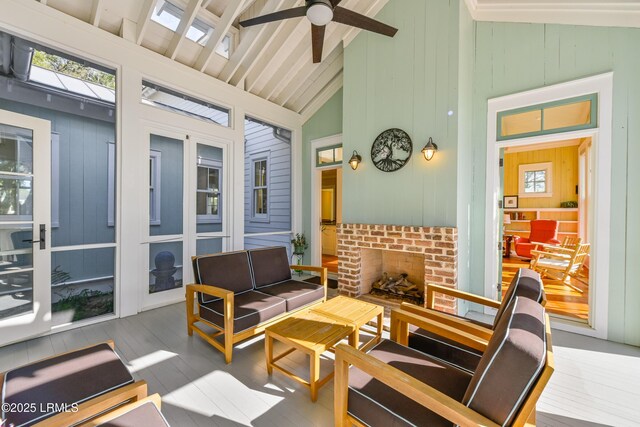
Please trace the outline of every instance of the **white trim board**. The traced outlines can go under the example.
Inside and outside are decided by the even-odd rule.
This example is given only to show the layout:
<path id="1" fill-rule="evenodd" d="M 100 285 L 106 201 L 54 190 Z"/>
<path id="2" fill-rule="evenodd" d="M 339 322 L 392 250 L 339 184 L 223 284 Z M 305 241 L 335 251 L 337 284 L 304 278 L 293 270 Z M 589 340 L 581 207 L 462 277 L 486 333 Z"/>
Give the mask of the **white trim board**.
<path id="1" fill-rule="evenodd" d="M 592 257 L 589 300 L 590 308 L 589 326 L 570 322 L 554 320 L 554 328 L 599 338 L 607 340 L 608 330 L 609 260 L 610 253 L 611 169 L 612 122 L 613 116 L 613 72 L 492 99 L 488 100 L 487 127 L 487 145 L 485 219 L 485 295 L 493 299 L 497 298 L 498 268 L 498 233 L 502 220 L 497 214 L 498 190 L 500 184 L 498 162 L 500 149 L 509 146 L 521 146 L 575 138 L 591 138 L 595 148 L 594 156 L 596 175 L 592 204 L 594 208 L 593 217 L 593 235 L 591 250 Z M 497 112 L 584 95 L 590 93 L 598 93 L 598 128 L 585 130 L 511 140 L 499 142 L 497 138 Z"/>
<path id="2" fill-rule="evenodd" d="M 525 2 L 485 0 L 465 0 L 466 5 L 473 19 L 479 21 L 561 24 L 620 27 L 640 27 L 640 4 L 620 1 L 601 1 L 597 2 L 580 0 L 549 2 L 539 2 L 529 1 Z"/>
<path id="3" fill-rule="evenodd" d="M 310 169 L 311 187 L 310 191 L 311 199 L 311 225 L 311 240 L 310 238 L 311 258 L 310 265 L 322 265 L 322 243 L 319 225 L 321 220 L 321 204 L 322 170 L 342 168 L 342 165 L 329 165 L 325 167 L 317 167 L 316 162 L 316 155 L 317 149 L 342 144 L 342 134 L 338 134 L 332 136 L 316 139 L 311 141 L 310 162 Z M 340 190 L 337 194 L 341 195 Z"/>

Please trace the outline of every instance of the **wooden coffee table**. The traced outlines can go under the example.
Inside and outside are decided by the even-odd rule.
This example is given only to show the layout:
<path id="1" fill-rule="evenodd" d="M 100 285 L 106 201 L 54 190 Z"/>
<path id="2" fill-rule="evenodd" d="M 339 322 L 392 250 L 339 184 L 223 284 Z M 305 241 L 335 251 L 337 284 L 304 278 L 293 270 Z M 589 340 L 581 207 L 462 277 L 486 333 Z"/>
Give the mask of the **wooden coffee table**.
<path id="1" fill-rule="evenodd" d="M 288 318 L 265 329 L 265 350 L 267 371 L 270 376 L 274 368 L 309 388 L 311 393 L 311 400 L 315 402 L 317 398 L 318 389 L 328 382 L 333 376 L 332 372 L 320 380 L 320 354 L 332 349 L 336 344 L 348 337 L 350 345 L 357 347 L 359 340 L 359 333 L 365 324 L 377 317 L 377 327 L 375 337 L 360 348 L 364 349 L 381 340 L 383 307 L 354 299 L 340 296 Z M 308 381 L 277 364 L 278 361 L 296 350 L 308 354 L 310 358 L 310 373 Z M 273 340 L 277 340 L 291 348 L 274 357 L 273 350 Z"/>
<path id="2" fill-rule="evenodd" d="M 379 342 L 382 336 L 384 307 L 352 298 L 343 296 L 338 296 L 327 301 L 311 309 L 312 311 L 337 320 L 353 324 L 356 329 L 350 339 L 349 344 L 357 348 L 359 343 L 359 334 L 361 330 L 374 333 L 374 337 L 359 348 L 366 351 L 370 346 Z M 363 326 L 377 317 L 377 323 L 375 332 Z"/>
<path id="3" fill-rule="evenodd" d="M 353 335 L 355 328 L 351 324 L 326 317 L 313 311 L 307 310 L 268 327 L 265 331 L 265 350 L 268 375 L 272 374 L 274 368 L 293 379 L 308 387 L 311 393 L 311 400 L 316 402 L 318 389 L 333 377 L 333 372 L 320 380 L 320 355 L 348 336 Z M 310 371 L 309 382 L 275 363 L 295 350 L 302 351 L 310 356 Z M 291 348 L 277 356 L 273 355 L 273 339 L 283 343 Z"/>

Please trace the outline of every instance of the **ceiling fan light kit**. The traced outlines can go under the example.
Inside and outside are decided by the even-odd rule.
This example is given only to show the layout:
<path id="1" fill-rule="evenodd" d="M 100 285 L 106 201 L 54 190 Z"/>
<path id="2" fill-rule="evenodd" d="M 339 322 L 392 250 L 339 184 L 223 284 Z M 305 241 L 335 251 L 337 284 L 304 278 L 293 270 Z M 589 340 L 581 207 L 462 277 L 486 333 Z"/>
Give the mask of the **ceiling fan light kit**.
<path id="1" fill-rule="evenodd" d="M 321 63 L 323 50 L 325 31 L 325 26 L 331 22 L 334 22 L 355 27 L 372 32 L 390 37 L 394 37 L 398 30 L 395 28 L 353 11 L 340 7 L 341 0 L 306 0 L 305 6 L 288 9 L 260 16 L 240 22 L 241 26 L 246 27 L 306 16 L 311 24 L 313 63 Z"/>
<path id="2" fill-rule="evenodd" d="M 318 26 L 322 26 L 326 25 L 333 20 L 333 8 L 329 0 L 320 0 L 311 4 L 308 8 L 306 12 L 306 16 L 312 24 Z"/>

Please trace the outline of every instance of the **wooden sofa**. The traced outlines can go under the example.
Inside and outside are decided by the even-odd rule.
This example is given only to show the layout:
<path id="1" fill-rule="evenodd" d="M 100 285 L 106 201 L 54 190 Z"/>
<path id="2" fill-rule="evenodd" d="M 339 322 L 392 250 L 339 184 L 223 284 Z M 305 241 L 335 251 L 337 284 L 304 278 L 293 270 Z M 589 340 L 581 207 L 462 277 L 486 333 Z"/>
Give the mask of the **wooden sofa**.
<path id="1" fill-rule="evenodd" d="M 293 279 L 287 253 L 285 247 L 275 247 L 193 257 L 194 276 L 197 283 L 186 285 L 187 330 L 190 337 L 194 330 L 212 346 L 224 353 L 226 363 L 231 363 L 234 344 L 250 337 L 263 333 L 265 328 L 301 310 L 325 301 L 327 289 L 327 269 L 322 267 L 296 265 L 294 269 L 320 273 L 321 286 Z M 216 330 L 211 335 L 197 326 L 198 321 Z"/>
<path id="2" fill-rule="evenodd" d="M 405 346 L 392 340 L 383 340 L 366 354 L 342 343 L 336 347 L 334 399 L 335 425 L 339 427 L 350 425 L 366 426 L 387 425 L 446 426 L 519 426 L 535 424 L 535 405 L 554 371 L 554 366 L 549 319 L 541 305 L 530 299 L 517 297 L 506 309 L 490 339 L 484 344 L 483 353 L 476 372 L 470 373 L 442 360 Z"/>

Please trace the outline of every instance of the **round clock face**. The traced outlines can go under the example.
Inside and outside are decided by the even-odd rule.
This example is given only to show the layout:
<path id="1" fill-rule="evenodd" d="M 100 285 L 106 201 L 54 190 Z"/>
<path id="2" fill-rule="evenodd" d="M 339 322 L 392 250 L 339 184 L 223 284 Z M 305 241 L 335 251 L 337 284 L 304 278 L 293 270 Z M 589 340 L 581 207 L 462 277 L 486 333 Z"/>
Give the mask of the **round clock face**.
<path id="1" fill-rule="evenodd" d="M 392 172 L 401 169 L 407 163 L 411 156 L 412 152 L 412 143 L 411 139 L 407 133 L 401 129 L 393 128 L 382 132 L 375 140 L 372 146 L 371 153 L 371 157 L 374 164 L 378 169 L 384 172 Z"/>

